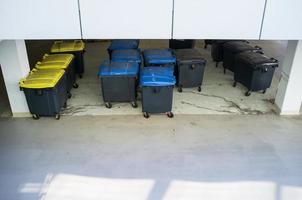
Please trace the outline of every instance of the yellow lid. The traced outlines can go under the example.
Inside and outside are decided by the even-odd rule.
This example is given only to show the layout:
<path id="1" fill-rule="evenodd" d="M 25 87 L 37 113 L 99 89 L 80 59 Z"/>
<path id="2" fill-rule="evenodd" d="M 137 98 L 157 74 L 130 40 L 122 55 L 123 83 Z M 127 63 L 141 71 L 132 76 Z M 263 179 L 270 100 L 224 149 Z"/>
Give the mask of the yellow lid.
<path id="1" fill-rule="evenodd" d="M 54 87 L 64 74 L 66 72 L 63 70 L 39 70 L 33 69 L 26 78 L 22 79 L 21 80 L 19 84 L 21 88 L 38 89 L 50 88 Z"/>
<path id="2" fill-rule="evenodd" d="M 47 63 L 42 62 L 38 62 L 35 66 L 36 69 L 44 70 L 47 69 L 62 69 L 66 70 L 64 69 L 68 68 L 69 64 L 67 63 L 56 61 L 58 62 L 53 61 L 55 62 L 45 62 Z"/>
<path id="3" fill-rule="evenodd" d="M 74 56 L 73 54 L 49 54 L 51 55 L 47 54 L 44 54 L 43 58 L 42 63 L 46 63 L 59 62 L 63 62 L 69 65 L 72 60 L 73 60 Z"/>
<path id="4" fill-rule="evenodd" d="M 81 40 L 76 40 L 72 41 L 55 41 L 51 49 L 51 53 L 66 52 L 79 51 L 83 51 L 85 47 L 85 43 Z"/>

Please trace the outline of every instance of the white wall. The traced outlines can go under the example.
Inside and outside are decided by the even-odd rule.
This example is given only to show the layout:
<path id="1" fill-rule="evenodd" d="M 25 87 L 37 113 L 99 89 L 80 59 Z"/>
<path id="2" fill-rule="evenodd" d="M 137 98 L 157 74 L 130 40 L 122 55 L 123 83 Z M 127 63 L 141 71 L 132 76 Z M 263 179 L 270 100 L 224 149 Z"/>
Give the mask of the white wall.
<path id="1" fill-rule="evenodd" d="M 302 0 L 267 0 L 267 4 L 266 9 L 263 26 L 262 34 L 261 39 L 273 39 L 280 40 L 278 39 L 289 40 L 297 40 L 302 39 Z"/>
<path id="2" fill-rule="evenodd" d="M 20 79 L 27 76 L 30 69 L 29 66 L 27 54 L 24 40 L 7 40 L 0 42 L 0 63 L 3 75 L 10 104 L 13 116 L 23 116 L 29 114 L 27 103 L 23 92 L 19 88 L 19 84 Z"/>
<path id="3" fill-rule="evenodd" d="M 122 39 L 126 38 L 133 39 L 131 38 L 149 39 L 166 39 L 171 38 L 172 30 L 172 10 L 173 4 L 172 0 L 80 0 L 81 16 L 82 22 L 83 38 L 102 39 Z"/>
<path id="4" fill-rule="evenodd" d="M 61 39 L 68 38 L 72 39 L 81 38 L 80 24 L 78 6 L 77 0 L 0 0 L 0 38 L 3 39 Z"/>
<path id="5" fill-rule="evenodd" d="M 260 35 L 261 26 L 265 3 L 265 0 L 226 0 L 228 1 L 220 0 L 175 0 L 174 7 L 174 25 L 173 38 L 180 39 L 259 39 Z"/>

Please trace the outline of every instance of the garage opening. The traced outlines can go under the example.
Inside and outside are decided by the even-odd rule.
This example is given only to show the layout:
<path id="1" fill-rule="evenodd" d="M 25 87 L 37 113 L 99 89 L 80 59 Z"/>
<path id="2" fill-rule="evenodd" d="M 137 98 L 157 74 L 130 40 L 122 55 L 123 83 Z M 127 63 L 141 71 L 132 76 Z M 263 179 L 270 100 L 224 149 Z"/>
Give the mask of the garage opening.
<path id="1" fill-rule="evenodd" d="M 279 68 L 276 69 L 271 86 L 265 94 L 258 92 L 254 92 L 249 96 L 245 96 L 246 88 L 240 84 L 233 88 L 234 77 L 233 73 L 228 70 L 225 74 L 221 63 L 216 68 L 216 64 L 211 57 L 211 46 L 209 45 L 205 48 L 204 40 L 196 40 L 195 47 L 207 61 L 202 87 L 202 91 L 198 92 L 195 88 L 183 88 L 182 93 L 178 92 L 175 86 L 173 96 L 173 106 L 172 110 L 175 115 L 180 114 L 269 114 L 277 112 L 274 101 L 276 95 L 281 73 L 281 64 L 283 61 L 287 46 L 287 41 L 249 41 L 250 45 L 262 47 L 263 51 L 266 56 L 276 58 L 279 62 Z M 99 66 L 102 61 L 109 59 L 107 49 L 112 40 L 86 40 L 86 51 L 84 55 L 85 65 L 85 72 L 82 78 L 77 78 L 78 88 L 72 90 L 72 97 L 67 101 L 67 106 L 62 112 L 63 115 L 73 116 L 90 115 L 131 115 L 142 114 L 140 99 L 140 95 L 138 95 L 138 108 L 134 108 L 128 103 L 114 103 L 111 109 L 107 109 L 103 100 L 98 75 Z M 51 45 L 53 41 L 27 41 L 27 47 L 31 66 L 40 59 L 41 59 L 44 53 L 49 53 Z M 140 40 L 139 48 L 143 51 L 146 49 L 162 49 L 169 48 L 169 40 Z"/>

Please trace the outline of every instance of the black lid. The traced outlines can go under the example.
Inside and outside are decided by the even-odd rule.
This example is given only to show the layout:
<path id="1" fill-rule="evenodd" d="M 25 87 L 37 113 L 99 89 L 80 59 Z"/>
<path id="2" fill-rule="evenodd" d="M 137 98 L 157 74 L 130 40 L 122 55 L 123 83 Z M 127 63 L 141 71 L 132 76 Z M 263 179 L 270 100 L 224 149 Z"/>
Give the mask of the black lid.
<path id="1" fill-rule="evenodd" d="M 250 45 L 246 42 L 240 41 L 231 41 L 233 42 L 228 42 L 223 45 L 223 46 L 225 49 L 234 53 L 238 53 L 244 51 L 251 51 L 256 50 L 260 50 L 262 49 L 258 47 L 254 47 Z"/>
<path id="2" fill-rule="evenodd" d="M 176 49 L 178 50 L 174 50 L 174 55 L 175 55 L 178 62 L 187 61 L 206 62 L 206 61 L 202 56 L 200 52 L 196 49 Z"/>
<path id="3" fill-rule="evenodd" d="M 278 65 L 278 60 L 272 58 L 268 58 L 268 57 L 258 52 L 241 52 L 243 53 L 239 53 L 236 58 L 237 59 L 243 60 L 245 62 L 249 64 L 255 68 L 260 68 L 264 67 L 271 66 L 277 67 Z"/>

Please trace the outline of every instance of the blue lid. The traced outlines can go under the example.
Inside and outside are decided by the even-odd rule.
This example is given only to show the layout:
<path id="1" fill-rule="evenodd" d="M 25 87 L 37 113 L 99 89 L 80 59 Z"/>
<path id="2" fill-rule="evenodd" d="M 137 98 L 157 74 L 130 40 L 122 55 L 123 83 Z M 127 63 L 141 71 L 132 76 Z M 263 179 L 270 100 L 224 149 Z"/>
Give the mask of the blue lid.
<path id="1" fill-rule="evenodd" d="M 144 68 L 141 73 L 140 81 L 140 85 L 143 86 L 171 86 L 175 85 L 176 81 L 175 78 L 171 72 L 172 71 L 167 68 L 161 67 L 156 67 L 153 69 L 149 68 Z"/>
<path id="2" fill-rule="evenodd" d="M 99 67 L 99 71 L 98 75 L 101 76 L 135 76 L 137 75 L 139 70 L 139 66 L 138 63 L 132 62 L 116 62 L 104 61 Z"/>
<path id="3" fill-rule="evenodd" d="M 141 59 L 140 50 L 136 49 L 129 49 L 125 50 L 115 50 L 112 52 L 111 61 L 114 62 L 136 62 L 141 63 Z"/>
<path id="4" fill-rule="evenodd" d="M 174 72 L 174 66 L 172 65 L 168 65 L 170 66 L 163 66 L 165 67 L 159 66 L 152 66 L 144 67 L 140 74 L 140 76 L 146 76 L 153 73 L 156 74 L 169 76 L 173 76 Z"/>
<path id="5" fill-rule="evenodd" d="M 137 49 L 139 45 L 139 40 L 132 39 L 130 40 L 113 40 L 111 43 L 111 44 L 108 49 L 109 50 L 126 49 Z"/>
<path id="6" fill-rule="evenodd" d="M 149 49 L 144 51 L 144 57 L 146 64 L 171 64 L 176 62 L 176 58 L 173 56 L 172 52 L 168 49 Z"/>

